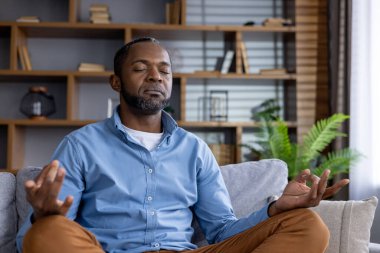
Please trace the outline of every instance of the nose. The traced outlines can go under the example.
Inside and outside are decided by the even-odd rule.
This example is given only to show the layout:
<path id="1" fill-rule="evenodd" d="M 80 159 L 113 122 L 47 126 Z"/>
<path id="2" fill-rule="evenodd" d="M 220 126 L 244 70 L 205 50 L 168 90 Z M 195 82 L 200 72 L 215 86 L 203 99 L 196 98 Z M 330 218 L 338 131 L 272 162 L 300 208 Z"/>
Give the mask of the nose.
<path id="1" fill-rule="evenodd" d="M 157 68 L 153 67 L 154 68 L 151 68 L 148 74 L 148 80 L 152 82 L 162 82 L 162 77 L 160 72 Z"/>

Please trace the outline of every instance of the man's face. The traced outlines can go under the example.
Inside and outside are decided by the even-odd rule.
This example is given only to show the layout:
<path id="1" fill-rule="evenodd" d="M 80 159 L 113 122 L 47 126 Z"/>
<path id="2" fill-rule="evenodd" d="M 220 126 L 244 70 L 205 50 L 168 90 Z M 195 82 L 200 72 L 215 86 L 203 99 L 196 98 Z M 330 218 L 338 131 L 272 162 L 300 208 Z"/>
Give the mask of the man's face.
<path id="1" fill-rule="evenodd" d="M 167 106 L 171 95 L 172 83 L 172 77 L 170 59 L 168 53 L 160 46 L 151 42 L 143 42 L 132 45 L 129 52 L 128 56 L 124 62 L 122 68 L 122 75 L 120 79 L 121 83 L 121 95 L 126 104 L 146 115 L 152 115 L 157 113 Z"/>

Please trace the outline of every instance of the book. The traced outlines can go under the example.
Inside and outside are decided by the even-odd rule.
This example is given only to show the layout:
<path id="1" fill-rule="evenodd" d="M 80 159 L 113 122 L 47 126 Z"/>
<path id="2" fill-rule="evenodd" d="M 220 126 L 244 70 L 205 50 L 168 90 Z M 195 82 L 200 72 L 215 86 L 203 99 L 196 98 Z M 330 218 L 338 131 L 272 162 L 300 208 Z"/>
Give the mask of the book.
<path id="1" fill-rule="evenodd" d="M 292 25 L 292 23 L 291 19 L 277 18 L 268 18 L 264 20 L 263 25 L 266 26 L 285 26 Z"/>
<path id="2" fill-rule="evenodd" d="M 273 69 L 260 69 L 260 70 L 259 74 L 266 75 L 278 75 L 287 74 L 287 70 L 284 68 L 275 68 Z"/>
<path id="3" fill-rule="evenodd" d="M 224 59 L 223 55 L 222 57 L 218 57 L 216 58 L 215 71 L 217 71 L 221 72 Z"/>
<path id="4" fill-rule="evenodd" d="M 235 51 L 236 52 L 235 59 L 235 72 L 238 74 L 242 74 L 243 72 L 242 52 L 241 47 L 242 35 L 240 34 L 238 34 L 236 38 L 236 42 Z"/>
<path id="5" fill-rule="evenodd" d="M 234 51 L 232 50 L 227 50 L 224 56 L 221 71 L 222 74 L 226 74 L 228 73 L 231 66 L 232 60 L 234 55 Z"/>
<path id="6" fill-rule="evenodd" d="M 107 12 L 92 12 L 91 14 L 91 18 L 105 18 L 109 19 L 110 18 L 110 14 Z"/>
<path id="7" fill-rule="evenodd" d="M 112 22 L 109 20 L 103 20 L 95 19 L 90 21 L 94 24 L 109 24 Z"/>
<path id="8" fill-rule="evenodd" d="M 166 3 L 165 7 L 166 13 L 165 18 L 166 16 L 166 24 L 180 24 L 183 19 L 184 21 L 184 18 L 181 18 L 181 10 L 184 11 L 182 1 L 180 0 L 175 0 L 174 2 L 170 3 Z"/>
<path id="9" fill-rule="evenodd" d="M 30 58 L 28 50 L 26 46 L 24 45 L 20 47 L 22 48 L 21 49 L 25 64 L 26 70 L 32 70 L 32 67 Z"/>
<path id="10" fill-rule="evenodd" d="M 89 63 L 80 63 L 79 68 L 78 66 L 78 71 L 89 72 L 93 71 L 95 72 L 100 71 L 98 72 L 105 71 L 105 66 L 101 64 Z"/>
<path id="11" fill-rule="evenodd" d="M 186 0 L 180 0 L 180 18 L 179 23 L 182 24 L 186 24 L 186 9 L 187 7 Z"/>
<path id="12" fill-rule="evenodd" d="M 22 16 L 18 18 L 17 17 L 16 22 L 22 22 L 35 23 L 39 23 L 40 21 L 40 19 L 36 16 Z"/>
<path id="13" fill-rule="evenodd" d="M 242 39 L 240 42 L 241 55 L 242 57 L 243 67 L 244 73 L 248 73 L 250 72 L 249 69 L 248 55 L 245 43 Z"/>
<path id="14" fill-rule="evenodd" d="M 166 3 L 165 6 L 165 16 L 166 24 L 170 24 L 171 20 L 171 14 L 172 4 L 170 3 Z"/>
<path id="15" fill-rule="evenodd" d="M 91 23 L 100 24 L 106 24 L 111 23 L 110 18 L 111 18 L 110 15 L 107 4 L 94 4 L 90 6 L 90 21 Z"/>
<path id="16" fill-rule="evenodd" d="M 91 4 L 90 7 L 90 12 L 95 12 L 97 11 L 100 12 L 98 11 L 103 12 L 101 11 L 105 12 L 108 12 L 109 8 L 110 7 L 106 4 Z"/>
<path id="17" fill-rule="evenodd" d="M 26 68 L 25 59 L 22 51 L 22 47 L 21 46 L 17 46 L 17 53 L 20 63 L 20 65 L 22 70 L 26 70 Z"/>

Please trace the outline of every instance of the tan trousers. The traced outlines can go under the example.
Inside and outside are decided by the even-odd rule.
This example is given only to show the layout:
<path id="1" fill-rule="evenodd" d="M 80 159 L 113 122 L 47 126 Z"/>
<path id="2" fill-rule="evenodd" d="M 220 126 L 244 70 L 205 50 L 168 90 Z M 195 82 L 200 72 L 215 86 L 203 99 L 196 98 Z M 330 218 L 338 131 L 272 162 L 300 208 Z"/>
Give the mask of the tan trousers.
<path id="1" fill-rule="evenodd" d="M 222 242 L 192 250 L 181 251 L 184 253 L 279 253 L 321 253 L 325 251 L 327 247 L 329 239 L 329 233 L 328 229 L 319 216 L 309 209 L 297 209 L 295 210 L 283 213 L 270 218 L 249 229 Z M 24 253 L 104 253 L 99 243 L 94 235 L 76 223 L 62 216 L 55 215 L 47 217 L 37 221 L 28 232 L 25 237 L 23 245 Z M 174 251 L 162 250 L 158 252 L 173 253 Z"/>

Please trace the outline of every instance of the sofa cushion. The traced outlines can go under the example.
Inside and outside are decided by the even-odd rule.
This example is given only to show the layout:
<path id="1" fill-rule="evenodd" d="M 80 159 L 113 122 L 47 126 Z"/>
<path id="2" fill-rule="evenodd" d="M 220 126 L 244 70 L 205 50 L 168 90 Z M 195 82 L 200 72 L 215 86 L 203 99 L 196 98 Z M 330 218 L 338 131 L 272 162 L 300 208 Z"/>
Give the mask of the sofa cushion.
<path id="1" fill-rule="evenodd" d="M 314 210 L 320 215 L 330 230 L 330 243 L 326 253 L 368 253 L 370 248 L 368 248 L 370 237 L 370 232 L 378 200 L 375 196 L 371 198 L 359 201 L 321 201 L 319 206 L 312 208 Z"/>
<path id="2" fill-rule="evenodd" d="M 5 172 L 1 172 L 0 175 L 0 252 L 12 253 L 16 252 L 15 245 L 15 240 L 17 232 L 17 217 L 15 203 L 16 180 L 14 175 L 10 173 Z"/>
<path id="3" fill-rule="evenodd" d="M 231 199 L 235 214 L 238 218 L 248 215 L 254 211 L 258 210 L 281 194 L 287 183 L 288 172 L 286 163 L 277 159 L 267 159 L 263 160 L 247 162 L 236 164 L 221 166 L 221 172 Z M 192 242 L 200 246 L 208 245 L 198 224 L 195 222 L 193 226 L 195 230 Z"/>
<path id="4" fill-rule="evenodd" d="M 18 171 L 16 178 L 16 182 L 17 186 L 16 191 L 16 204 L 18 219 L 18 229 L 21 227 L 24 222 L 25 217 L 27 216 L 30 211 L 30 205 L 27 201 L 26 198 L 26 194 L 24 186 L 24 182 L 28 180 L 33 179 L 38 175 L 42 168 L 38 167 L 28 167 L 22 169 Z"/>

